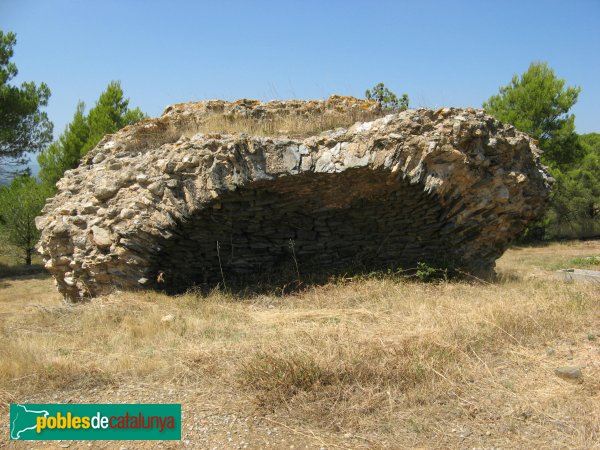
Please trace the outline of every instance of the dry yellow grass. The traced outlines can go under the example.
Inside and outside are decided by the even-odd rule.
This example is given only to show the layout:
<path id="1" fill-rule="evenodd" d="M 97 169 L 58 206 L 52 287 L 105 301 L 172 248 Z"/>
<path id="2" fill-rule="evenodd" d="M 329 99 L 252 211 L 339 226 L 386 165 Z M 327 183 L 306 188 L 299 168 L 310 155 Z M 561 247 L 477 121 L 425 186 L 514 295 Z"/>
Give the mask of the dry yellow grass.
<path id="1" fill-rule="evenodd" d="M 303 115 L 280 115 L 270 118 L 261 119 L 237 117 L 231 117 L 220 114 L 214 114 L 205 116 L 196 120 L 189 120 L 185 123 L 180 122 L 174 123 L 160 119 L 152 119 L 147 122 L 146 126 L 136 129 L 134 137 L 128 144 L 130 149 L 144 149 L 178 141 L 181 137 L 190 138 L 198 133 L 207 134 L 239 134 L 244 133 L 252 136 L 273 137 L 305 138 L 332 129 L 349 127 L 357 122 L 371 121 L 385 115 L 386 111 L 375 112 L 358 110 L 349 110 L 327 115 L 317 111 Z"/>
<path id="2" fill-rule="evenodd" d="M 49 392 L 65 396 L 77 392 L 84 400 L 91 390 L 111 390 L 142 382 L 148 391 L 161 386 L 211 392 L 211 402 L 247 416 L 262 415 L 304 436 L 313 436 L 333 447 L 413 447 L 592 448 L 600 443 L 600 294 L 597 284 L 566 284 L 552 279 L 551 267 L 578 257 L 600 255 L 600 241 L 510 250 L 497 264 L 501 279 L 495 283 L 446 282 L 431 284 L 382 278 L 314 287 L 296 295 L 238 298 L 217 292 L 208 296 L 119 293 L 78 306 L 63 305 L 47 279 L 5 280 L 0 290 L 0 339 L 0 396 L 3 403 L 26 399 L 49 399 Z M 570 382 L 557 377 L 553 369 L 564 366 L 582 366 L 583 379 Z M 202 407 L 182 399 L 184 411 Z M 174 315 L 173 321 L 160 321 L 167 314 Z"/>
<path id="3" fill-rule="evenodd" d="M 204 121 L 186 130 L 188 136 L 197 133 L 210 133 L 233 134 L 245 133 L 255 136 L 285 136 L 301 138 L 310 136 L 324 131 L 342 127 L 346 128 L 360 121 L 370 121 L 383 116 L 383 112 L 377 113 L 362 111 L 348 111 L 341 113 L 326 115 L 316 113 L 303 116 L 278 116 L 266 120 L 237 117 L 233 120 L 223 115 L 210 115 Z"/>

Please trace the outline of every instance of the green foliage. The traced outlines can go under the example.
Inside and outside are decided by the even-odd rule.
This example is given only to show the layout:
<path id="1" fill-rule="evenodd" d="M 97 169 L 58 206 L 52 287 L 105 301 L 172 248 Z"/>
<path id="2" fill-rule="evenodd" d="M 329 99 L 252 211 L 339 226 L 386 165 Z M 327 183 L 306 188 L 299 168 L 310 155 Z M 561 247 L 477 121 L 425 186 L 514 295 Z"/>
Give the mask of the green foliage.
<path id="1" fill-rule="evenodd" d="M 397 95 L 385 87 L 383 83 L 379 83 L 370 90 L 368 88 L 365 93 L 366 98 L 378 102 L 384 110 L 402 111 L 408 109 L 409 103 L 409 98 L 407 94 L 403 94 L 401 98 L 398 98 Z"/>
<path id="2" fill-rule="evenodd" d="M 16 65 L 10 61 L 14 53 L 13 48 L 16 44 L 16 35 L 10 32 L 5 33 L 0 30 L 0 176 L 5 177 L 22 172 L 19 168 L 26 163 L 25 152 L 37 152 L 43 149 L 52 139 L 52 124 L 45 113 L 39 109 L 46 106 L 51 93 L 47 85 L 42 82 L 38 87 L 32 82 L 25 82 L 19 87 L 8 84 L 18 73 Z"/>
<path id="3" fill-rule="evenodd" d="M 89 127 L 84 112 L 85 107 L 83 102 L 79 102 L 72 121 L 67 126 L 65 130 L 58 140 L 50 145 L 47 149 L 38 156 L 38 161 L 41 168 L 39 175 L 43 182 L 51 186 L 55 184 L 62 176 L 66 170 L 76 167 L 82 155 L 82 150 L 89 138 Z"/>
<path id="4" fill-rule="evenodd" d="M 580 257 L 572 259 L 569 263 L 573 266 L 600 266 L 600 256 L 589 256 L 587 257 Z"/>
<path id="5" fill-rule="evenodd" d="M 578 136 L 575 131 L 574 116 L 570 116 L 561 130 L 556 131 L 552 139 L 540 140 L 540 146 L 544 152 L 542 155 L 542 161 L 552 169 L 567 169 L 577 164 L 584 155 L 584 152 Z"/>
<path id="6" fill-rule="evenodd" d="M 437 269 L 423 262 L 417 262 L 417 269 L 415 273 L 416 278 L 422 281 L 430 281 L 435 277 L 437 273 Z"/>
<path id="7" fill-rule="evenodd" d="M 21 251 L 26 264 L 30 266 L 32 255 L 40 234 L 35 225 L 35 217 L 39 214 L 45 203 L 47 197 L 51 195 L 49 188 L 45 185 L 37 182 L 33 177 L 25 175 L 14 178 L 10 185 L 0 188 L 0 229 L 4 241 L 13 245 Z"/>
<path id="8" fill-rule="evenodd" d="M 554 72 L 546 63 L 537 62 L 531 64 L 527 72 L 520 76 L 515 75 L 509 85 L 500 88 L 499 94 L 491 97 L 482 107 L 501 121 L 510 123 L 520 130 L 539 140 L 539 144 L 543 151 L 542 160 L 549 168 L 551 175 L 556 179 L 549 210 L 545 218 L 527 228 L 524 240 L 536 240 L 545 237 L 580 237 L 600 235 L 600 136 L 596 133 L 580 136 L 575 133 L 575 116 L 568 113 L 576 102 L 581 89 L 577 87 L 565 87 L 565 80 L 557 78 Z"/>
<path id="9" fill-rule="evenodd" d="M 600 158 L 600 133 L 587 133 L 589 134 L 580 135 L 580 142 L 586 154 L 594 154 L 596 158 Z"/>
<path id="10" fill-rule="evenodd" d="M 119 82 L 113 80 L 101 95 L 93 108 L 85 116 L 85 106 L 83 102 L 79 102 L 72 121 L 66 128 L 62 135 L 45 151 L 39 155 L 38 160 L 41 168 L 39 176 L 46 184 L 53 185 L 61 178 L 65 171 L 77 167 L 81 158 L 97 145 L 100 140 L 107 134 L 113 133 L 127 125 L 133 124 L 147 117 L 139 108 L 129 109 L 129 100 L 124 98 L 124 94 Z"/>
<path id="11" fill-rule="evenodd" d="M 448 264 L 437 264 L 433 265 L 423 262 L 418 262 L 416 270 L 414 276 L 419 280 L 423 282 L 428 282 L 436 280 L 443 280 L 447 281 L 451 278 L 456 277 L 458 274 L 453 266 Z"/>
<path id="12" fill-rule="evenodd" d="M 562 169 L 552 168 L 552 174 L 556 181 L 550 210 L 548 214 L 549 222 L 548 230 L 551 237 L 592 237 L 600 234 L 600 140 L 597 132 L 586 135 L 579 136 L 580 145 L 583 150 L 583 155 L 576 163 Z"/>
<path id="13" fill-rule="evenodd" d="M 558 79 L 552 69 L 545 62 L 535 62 L 530 64 L 527 72 L 520 76 L 514 75 L 509 85 L 500 88 L 499 94 L 493 96 L 483 104 L 484 109 L 501 121 L 513 124 L 518 129 L 539 140 L 541 148 L 545 151 L 544 161 L 554 166 L 572 163 L 581 156 L 581 150 L 574 129 L 574 115 L 567 113 L 576 102 L 581 89 L 577 87 L 565 87 L 565 80 Z"/>
<path id="14" fill-rule="evenodd" d="M 89 137 L 82 149 L 81 156 L 85 155 L 107 134 L 113 133 L 127 125 L 133 124 L 147 117 L 139 108 L 129 110 L 129 99 L 125 99 L 123 91 L 118 81 L 112 81 L 100 96 L 95 106 L 90 110 L 87 118 L 87 122 L 89 129 Z"/>

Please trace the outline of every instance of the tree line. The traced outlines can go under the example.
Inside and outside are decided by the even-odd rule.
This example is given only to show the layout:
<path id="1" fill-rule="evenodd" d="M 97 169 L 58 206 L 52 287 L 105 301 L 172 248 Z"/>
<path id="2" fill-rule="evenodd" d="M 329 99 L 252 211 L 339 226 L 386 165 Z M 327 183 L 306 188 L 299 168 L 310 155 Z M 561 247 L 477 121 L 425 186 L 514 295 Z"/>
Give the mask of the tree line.
<path id="1" fill-rule="evenodd" d="M 569 112 L 575 104 L 581 91 L 580 87 L 566 86 L 565 80 L 559 79 L 546 62 L 535 62 L 530 64 L 528 70 L 520 76 L 515 75 L 509 84 L 500 88 L 499 92 L 482 105 L 486 111 L 501 121 L 512 124 L 519 130 L 538 140 L 543 153 L 541 158 L 555 181 L 548 211 L 542 220 L 529 226 L 521 239 L 532 241 L 544 239 L 577 238 L 596 237 L 600 236 L 600 133 L 592 133 L 580 135 L 575 132 L 575 115 Z"/>
<path id="2" fill-rule="evenodd" d="M 106 134 L 113 133 L 127 125 L 133 124 L 147 117 L 139 108 L 130 108 L 119 81 L 111 81 L 87 113 L 84 102 L 78 102 L 73 118 L 58 139 L 52 142 L 52 125 L 42 108 L 46 106 L 51 94 L 47 84 L 23 83 L 20 87 L 9 84 L 17 73 L 17 68 L 10 60 L 13 55 L 16 38 L 14 33 L 3 33 L 0 29 L 0 180 L 10 182 L 0 188 L 0 233 L 4 242 L 12 244 L 27 265 L 31 264 L 32 256 L 39 237 L 34 221 L 46 202 L 56 191 L 56 183 L 67 170 L 77 167 L 81 158 L 94 147 Z M 40 171 L 36 179 L 27 167 L 27 154 L 37 154 Z"/>
<path id="3" fill-rule="evenodd" d="M 119 81 L 111 81 L 88 112 L 83 101 L 77 104 L 73 118 L 58 139 L 52 142 L 53 126 L 44 110 L 52 93 L 46 84 L 29 82 L 16 86 L 9 83 L 17 74 L 17 67 L 11 62 L 17 35 L 0 31 L 0 180 L 13 180 L 0 188 L 0 230 L 4 240 L 19 249 L 26 264 L 31 264 L 32 255 L 39 236 L 33 221 L 40 212 L 47 198 L 56 192 L 56 183 L 67 170 L 75 168 L 83 156 L 93 148 L 106 134 L 115 132 L 127 125 L 134 124 L 147 117 L 139 108 L 130 108 Z M 492 96 L 483 104 L 483 108 L 502 122 L 510 123 L 537 140 L 543 152 L 542 160 L 555 180 L 553 193 L 548 212 L 542 220 L 529 226 L 522 238 L 528 240 L 600 236 L 600 133 L 578 135 L 575 130 L 575 116 L 569 111 L 577 101 L 581 88 L 567 86 L 545 62 L 533 62 L 524 74 L 514 76 L 509 84 L 500 88 L 498 94 Z M 409 107 L 409 98 L 405 93 L 399 98 L 382 83 L 365 92 L 365 96 L 380 103 L 385 110 L 400 111 Z M 27 167 L 27 153 L 36 154 L 40 169 L 38 178 L 33 177 Z"/>

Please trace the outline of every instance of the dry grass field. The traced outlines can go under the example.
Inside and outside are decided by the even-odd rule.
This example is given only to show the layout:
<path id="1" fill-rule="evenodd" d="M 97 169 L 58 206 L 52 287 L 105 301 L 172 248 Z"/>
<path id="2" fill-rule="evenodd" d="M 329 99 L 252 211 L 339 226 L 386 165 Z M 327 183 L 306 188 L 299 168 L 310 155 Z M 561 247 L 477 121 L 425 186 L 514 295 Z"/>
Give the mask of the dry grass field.
<path id="1" fill-rule="evenodd" d="M 171 298 L 157 293 L 118 293 L 77 306 L 64 305 L 46 275 L 0 279 L 0 389 L 2 446 L 8 444 L 8 404 L 12 402 L 174 402 L 183 404 L 182 442 L 146 443 L 95 442 L 93 447 L 114 448 L 186 447 L 194 448 L 600 448 L 600 287 L 589 283 L 569 284 L 553 279 L 552 271 L 560 267 L 600 268 L 587 256 L 600 256 L 600 240 L 511 249 L 498 262 L 496 283 L 456 281 L 427 283 L 381 275 L 314 286 L 292 295 L 262 295 L 242 298 L 218 292 L 203 296 L 192 293 Z M 25 448 L 88 448 L 87 442 L 37 443 L 15 443 Z M 555 368 L 580 366 L 583 376 L 571 381 L 555 375 Z"/>

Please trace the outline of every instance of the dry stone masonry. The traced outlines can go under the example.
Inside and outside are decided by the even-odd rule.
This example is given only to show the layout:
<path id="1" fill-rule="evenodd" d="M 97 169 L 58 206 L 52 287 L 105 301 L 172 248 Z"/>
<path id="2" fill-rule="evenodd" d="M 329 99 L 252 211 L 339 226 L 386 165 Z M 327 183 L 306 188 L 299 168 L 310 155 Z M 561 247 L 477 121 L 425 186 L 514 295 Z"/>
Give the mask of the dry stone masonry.
<path id="1" fill-rule="evenodd" d="M 209 115 L 221 114 L 232 120 L 242 117 L 269 119 L 281 114 L 299 117 L 309 114 L 336 115 L 352 109 L 359 115 L 375 112 L 375 104 L 346 97 L 333 97 L 326 101 L 258 102 L 254 101 L 189 103 L 168 107 L 161 118 L 149 120 L 107 136 L 58 183 L 58 194 L 50 200 L 36 223 L 42 233 L 39 249 L 62 294 L 72 300 L 109 293 L 116 289 L 161 289 L 179 293 L 195 285 L 214 286 L 218 283 L 255 282 L 292 266 L 295 276 L 313 272 L 328 273 L 346 268 L 415 267 L 418 262 L 436 264 L 447 260 L 475 274 L 492 272 L 496 260 L 530 221 L 541 218 L 549 192 L 548 177 L 538 162 L 539 150 L 528 136 L 475 109 L 410 110 L 301 138 L 189 133 Z"/>

